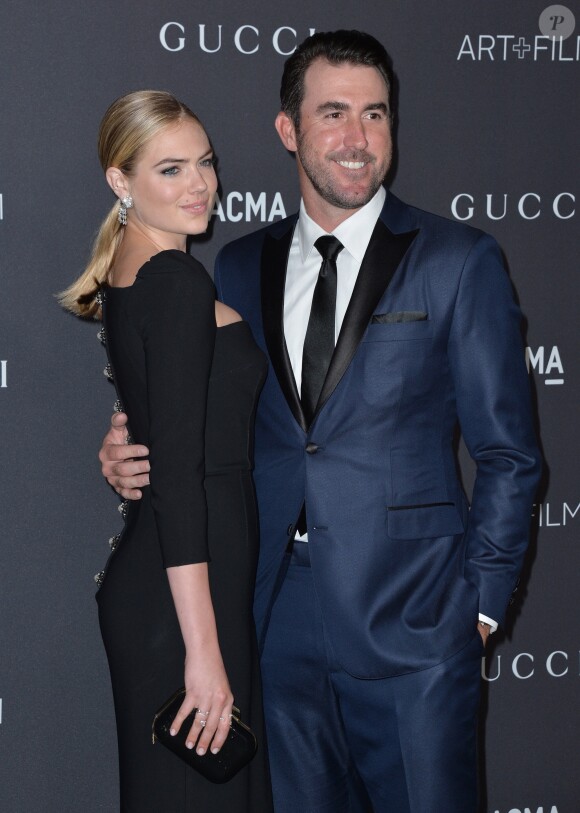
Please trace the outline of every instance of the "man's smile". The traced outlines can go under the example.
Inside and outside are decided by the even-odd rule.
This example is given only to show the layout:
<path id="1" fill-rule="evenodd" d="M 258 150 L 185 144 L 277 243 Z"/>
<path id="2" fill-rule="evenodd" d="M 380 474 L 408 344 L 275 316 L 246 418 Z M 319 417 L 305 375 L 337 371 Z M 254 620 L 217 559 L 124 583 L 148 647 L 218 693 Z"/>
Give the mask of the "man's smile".
<path id="1" fill-rule="evenodd" d="M 351 170 L 356 170 L 364 168 L 367 162 L 363 161 L 349 161 L 337 160 L 336 163 L 345 168 Z"/>

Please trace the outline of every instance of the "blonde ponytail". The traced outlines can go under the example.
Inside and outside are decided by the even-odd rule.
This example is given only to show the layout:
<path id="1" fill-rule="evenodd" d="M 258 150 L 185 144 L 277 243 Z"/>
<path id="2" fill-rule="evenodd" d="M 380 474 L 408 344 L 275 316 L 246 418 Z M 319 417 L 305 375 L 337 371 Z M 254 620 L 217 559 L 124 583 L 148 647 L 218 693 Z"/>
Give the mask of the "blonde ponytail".
<path id="1" fill-rule="evenodd" d="M 104 172 L 110 167 L 118 167 L 127 177 L 131 177 L 136 162 L 145 145 L 161 130 L 184 119 L 189 119 L 199 124 L 199 120 L 189 108 L 170 94 L 163 91 L 144 90 L 128 94 L 118 99 L 109 107 L 100 125 L 98 144 L 99 159 Z M 124 228 L 118 221 L 119 205 L 117 201 L 102 223 L 94 243 L 91 259 L 84 273 L 68 288 L 56 297 L 64 308 L 81 317 L 101 319 L 101 306 L 95 297 L 101 285 L 106 282 L 123 238 Z"/>
<path id="2" fill-rule="evenodd" d="M 101 285 L 106 282 L 118 248 L 123 238 L 124 230 L 118 220 L 119 203 L 115 203 L 111 210 L 101 225 L 94 242 L 91 259 L 85 271 L 71 286 L 58 295 L 58 300 L 63 307 L 79 317 L 101 319 L 101 307 L 96 298 L 97 292 Z"/>

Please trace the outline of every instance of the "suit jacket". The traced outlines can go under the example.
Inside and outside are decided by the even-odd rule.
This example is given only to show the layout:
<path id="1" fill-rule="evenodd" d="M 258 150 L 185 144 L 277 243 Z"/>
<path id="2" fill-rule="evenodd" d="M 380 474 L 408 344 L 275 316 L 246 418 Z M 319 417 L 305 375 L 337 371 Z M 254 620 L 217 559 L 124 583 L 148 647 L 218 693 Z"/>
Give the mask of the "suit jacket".
<path id="1" fill-rule="evenodd" d="M 541 468 L 532 423 L 529 386 L 520 331 L 520 314 L 495 240 L 484 233 L 406 205 L 389 193 L 368 247 L 342 327 L 313 422 L 306 425 L 285 344 L 283 330 L 283 298 L 287 259 L 296 220 L 293 216 L 226 245 L 217 257 L 215 279 L 220 298 L 243 314 L 272 363 L 258 406 L 255 436 L 255 478 L 261 526 L 261 546 L 255 600 L 257 631 L 263 638 L 271 606 L 283 574 L 284 552 L 302 504 L 306 498 L 311 565 L 326 628 L 338 661 L 353 676 L 377 678 L 428 668 L 452 655 L 472 639 L 479 611 L 501 622 L 518 577 L 528 539 L 532 503 Z M 460 485 L 453 448 L 458 422 L 477 471 L 471 508 Z"/>

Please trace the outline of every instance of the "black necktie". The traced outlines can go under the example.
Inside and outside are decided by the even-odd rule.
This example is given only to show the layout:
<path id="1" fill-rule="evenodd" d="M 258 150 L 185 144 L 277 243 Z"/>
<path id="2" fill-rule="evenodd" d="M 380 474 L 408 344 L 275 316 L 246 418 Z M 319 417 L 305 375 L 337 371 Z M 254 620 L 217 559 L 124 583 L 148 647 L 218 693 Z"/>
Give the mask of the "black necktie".
<path id="1" fill-rule="evenodd" d="M 301 400 L 307 423 L 311 423 L 334 350 L 335 344 L 335 320 L 337 277 L 336 257 L 344 247 L 337 238 L 329 235 L 318 238 L 314 245 L 323 258 L 313 296 L 312 305 L 306 333 L 303 351 L 301 392 Z"/>

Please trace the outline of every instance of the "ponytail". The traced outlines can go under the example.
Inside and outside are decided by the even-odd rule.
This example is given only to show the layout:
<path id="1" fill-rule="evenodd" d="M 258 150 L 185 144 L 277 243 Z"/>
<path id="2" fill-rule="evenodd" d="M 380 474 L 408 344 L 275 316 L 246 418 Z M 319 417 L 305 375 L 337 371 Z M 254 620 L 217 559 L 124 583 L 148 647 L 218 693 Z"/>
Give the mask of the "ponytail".
<path id="1" fill-rule="evenodd" d="M 58 295 L 58 300 L 63 307 L 79 317 L 101 319 L 101 306 L 95 297 L 102 284 L 106 283 L 117 251 L 124 234 L 123 227 L 118 220 L 119 206 L 117 202 L 102 223 L 94 242 L 91 259 L 85 271 L 71 286 Z"/>
<path id="2" fill-rule="evenodd" d="M 132 176 L 135 165 L 144 146 L 165 127 L 177 124 L 186 118 L 201 125 L 194 113 L 183 103 L 167 92 L 150 90 L 132 92 L 114 101 L 106 112 L 99 129 L 98 148 L 99 160 L 104 173 L 110 167 L 116 167 L 128 177 Z M 96 296 L 99 289 L 107 281 L 117 253 L 123 239 L 124 227 L 118 222 L 119 205 L 118 201 L 102 223 L 94 243 L 91 259 L 84 273 L 69 287 L 56 297 L 64 308 L 81 317 L 99 319 L 102 315 L 101 305 Z"/>

